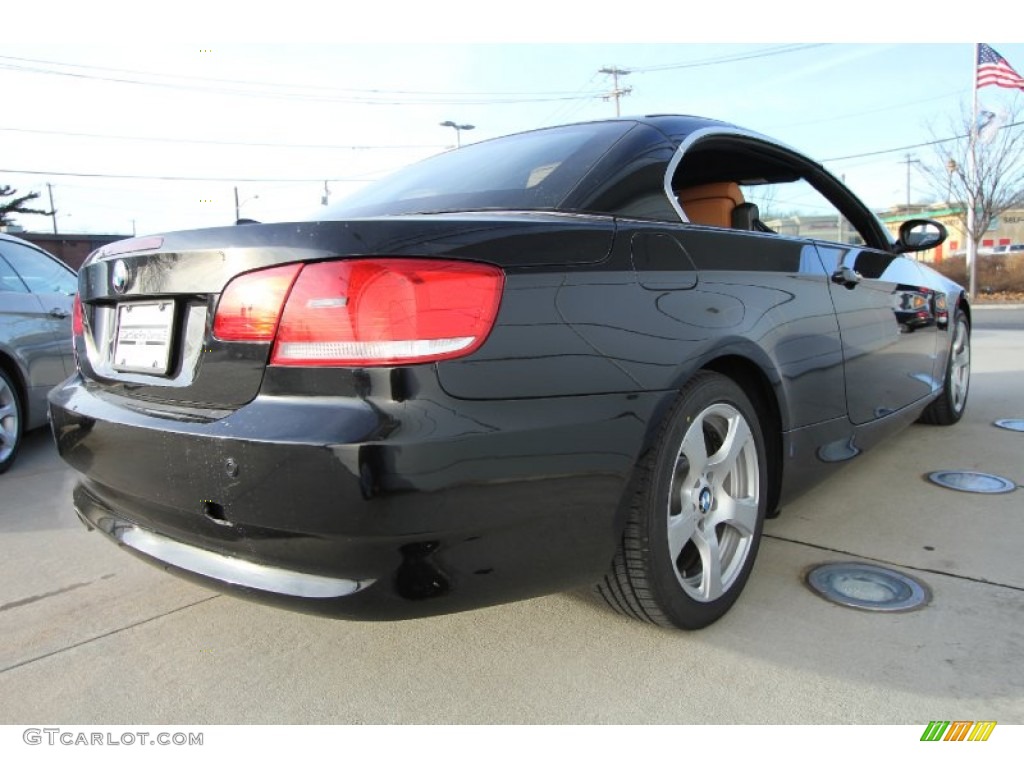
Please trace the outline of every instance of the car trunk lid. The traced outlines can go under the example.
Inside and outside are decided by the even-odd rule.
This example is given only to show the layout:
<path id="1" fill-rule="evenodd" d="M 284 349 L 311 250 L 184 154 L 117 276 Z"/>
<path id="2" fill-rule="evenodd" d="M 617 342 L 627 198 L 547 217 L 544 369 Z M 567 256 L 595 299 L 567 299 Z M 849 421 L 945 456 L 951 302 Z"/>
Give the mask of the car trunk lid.
<path id="1" fill-rule="evenodd" d="M 290 264 L 363 257 L 446 258 L 488 262 L 504 268 L 601 261 L 609 252 L 613 227 L 595 227 L 587 218 L 550 214 L 465 214 L 453 215 L 393 217 L 342 222 L 311 222 L 241 226 L 173 233 L 118 242 L 94 254 L 80 272 L 83 332 L 76 342 L 81 373 L 93 389 L 135 402 L 195 408 L 232 409 L 247 403 L 258 394 L 273 346 L 270 341 L 220 340 L 214 332 L 218 302 L 227 285 L 241 274 Z M 285 281 L 282 302 L 292 284 Z"/>

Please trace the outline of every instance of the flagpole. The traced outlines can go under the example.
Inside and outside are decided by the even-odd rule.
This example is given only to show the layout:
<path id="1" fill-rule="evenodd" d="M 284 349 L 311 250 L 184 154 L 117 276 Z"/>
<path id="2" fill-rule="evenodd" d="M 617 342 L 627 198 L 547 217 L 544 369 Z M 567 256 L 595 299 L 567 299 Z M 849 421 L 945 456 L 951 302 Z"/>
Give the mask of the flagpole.
<path id="1" fill-rule="evenodd" d="M 974 301 L 976 294 L 976 273 L 977 249 L 974 234 L 976 223 L 976 146 L 978 135 L 977 123 L 978 119 L 978 61 L 980 45 L 976 43 L 973 48 L 974 56 L 972 71 L 972 87 L 973 101 L 970 124 L 968 153 L 967 182 L 967 193 L 965 203 L 968 207 L 966 221 L 967 235 L 966 262 L 968 277 L 968 288 L 970 299 Z"/>

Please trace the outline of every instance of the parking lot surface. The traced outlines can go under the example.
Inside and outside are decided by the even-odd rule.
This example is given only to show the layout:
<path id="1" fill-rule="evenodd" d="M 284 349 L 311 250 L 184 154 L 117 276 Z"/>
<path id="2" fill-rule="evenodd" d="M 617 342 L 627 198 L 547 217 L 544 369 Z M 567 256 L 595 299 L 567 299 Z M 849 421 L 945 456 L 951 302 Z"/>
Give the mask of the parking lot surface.
<path id="1" fill-rule="evenodd" d="M 971 395 L 965 420 L 951 429 L 917 425 L 868 453 L 769 521 L 754 573 L 740 601 L 722 621 L 695 634 L 662 630 L 614 615 L 584 590 L 456 615 L 396 623 L 358 623 L 327 620 L 263 607 L 206 591 L 139 562 L 81 526 L 69 502 L 75 474 L 61 463 L 46 429 L 30 434 L 15 467 L 0 479 L 0 723 L 811 723 L 908 724 L 960 719 L 1024 724 L 1024 491 L 987 496 L 945 490 L 924 480 L 925 473 L 942 469 L 977 469 L 1024 483 L 1024 434 L 995 428 L 995 418 L 1024 418 L 1024 309 L 976 307 Z M 814 564 L 849 560 L 888 565 L 925 582 L 934 594 L 929 606 L 909 613 L 879 614 L 835 606 L 807 590 L 802 574 Z"/>

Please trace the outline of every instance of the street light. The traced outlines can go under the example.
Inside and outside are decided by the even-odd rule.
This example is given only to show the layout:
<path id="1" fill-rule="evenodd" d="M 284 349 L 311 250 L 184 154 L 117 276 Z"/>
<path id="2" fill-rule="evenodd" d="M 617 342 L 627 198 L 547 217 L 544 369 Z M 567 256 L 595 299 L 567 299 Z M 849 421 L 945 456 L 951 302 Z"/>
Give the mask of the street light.
<path id="1" fill-rule="evenodd" d="M 453 128 L 456 132 L 457 138 L 457 148 L 461 146 L 461 132 L 471 130 L 475 128 L 475 126 L 471 124 L 457 124 L 454 122 L 449 120 L 440 123 L 440 126 Z"/>
<path id="2" fill-rule="evenodd" d="M 948 173 L 947 202 L 952 202 L 951 194 L 952 182 L 952 176 L 958 169 L 958 164 L 954 159 L 950 158 L 947 163 L 946 166 Z"/>
<path id="3" fill-rule="evenodd" d="M 253 195 L 244 199 L 240 203 L 238 188 L 236 185 L 234 188 L 235 212 L 235 217 L 236 223 L 240 218 L 240 210 L 242 205 L 252 200 L 259 199 L 259 195 Z"/>

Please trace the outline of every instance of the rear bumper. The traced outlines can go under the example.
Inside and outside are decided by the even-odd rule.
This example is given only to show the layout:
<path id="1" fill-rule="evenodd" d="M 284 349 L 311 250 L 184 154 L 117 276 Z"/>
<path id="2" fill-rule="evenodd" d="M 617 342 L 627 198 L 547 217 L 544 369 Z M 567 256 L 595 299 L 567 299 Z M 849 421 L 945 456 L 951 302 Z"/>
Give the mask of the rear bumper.
<path id="1" fill-rule="evenodd" d="M 545 400 L 474 402 L 453 400 L 423 381 L 416 397 L 402 400 L 361 396 L 288 398 L 262 396 L 230 414 L 164 412 L 97 392 L 75 377 L 51 393 L 52 425 L 61 456 L 82 475 L 73 500 L 83 520 L 135 555 L 173 573 L 240 596 L 308 612 L 363 619 L 393 619 L 444 613 L 545 594 L 592 581 L 604 572 L 613 555 L 621 529 L 621 506 L 637 457 L 647 439 L 647 427 L 664 398 L 658 394 L 609 395 Z"/>
<path id="2" fill-rule="evenodd" d="M 372 584 L 372 580 L 361 581 L 328 577 L 259 564 L 237 557 L 231 557 L 180 542 L 144 529 L 115 517 L 79 485 L 75 494 L 75 510 L 87 528 L 100 530 L 117 543 L 141 557 L 156 561 L 168 567 L 191 573 L 197 576 L 237 587 L 257 590 L 287 597 L 324 599 L 342 597 L 353 594 Z"/>

